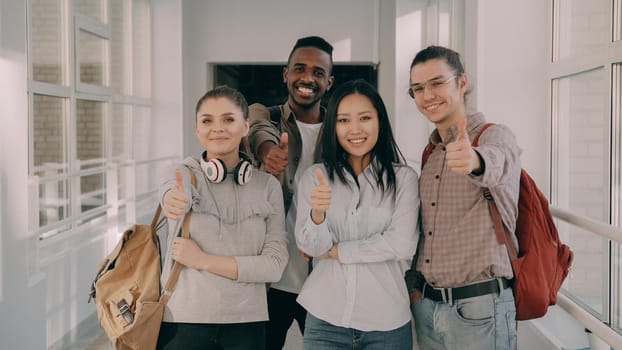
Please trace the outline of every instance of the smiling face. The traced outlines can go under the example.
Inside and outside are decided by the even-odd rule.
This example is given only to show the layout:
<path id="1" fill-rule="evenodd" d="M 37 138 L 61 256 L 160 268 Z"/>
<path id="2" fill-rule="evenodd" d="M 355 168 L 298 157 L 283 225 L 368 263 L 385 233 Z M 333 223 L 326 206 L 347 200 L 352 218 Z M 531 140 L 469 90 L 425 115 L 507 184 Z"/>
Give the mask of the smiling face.
<path id="1" fill-rule="evenodd" d="M 356 173 L 369 165 L 371 158 L 371 152 L 374 148 L 378 140 L 379 130 L 379 123 L 378 114 L 376 109 L 369 98 L 358 93 L 354 93 L 346 96 L 341 100 L 337 108 L 336 125 L 336 131 L 337 141 L 348 154 L 348 159 L 350 164 Z"/>
<path id="2" fill-rule="evenodd" d="M 229 98 L 223 97 L 210 97 L 203 101 L 197 112 L 196 129 L 197 138 L 207 152 L 207 159 L 218 158 L 223 160 L 228 167 L 235 165 L 239 160 L 239 156 L 238 152 L 241 139 L 248 134 L 249 128 L 249 123 L 244 117 L 241 108 L 232 102 Z"/>
<path id="3" fill-rule="evenodd" d="M 332 86 L 333 80 L 331 73 L 332 64 L 331 59 L 329 54 L 315 47 L 298 47 L 292 54 L 287 67 L 283 70 L 283 77 L 284 81 L 287 85 L 290 105 L 294 105 L 304 109 L 309 109 L 318 104 L 328 89 Z"/>
<path id="4" fill-rule="evenodd" d="M 455 72 L 451 69 L 444 59 L 437 58 L 418 63 L 412 67 L 410 74 L 410 83 L 414 90 L 420 92 L 414 94 L 414 99 L 419 111 L 440 128 L 446 128 L 456 123 L 467 114 L 464 99 L 464 95 L 467 88 L 467 78 L 464 74 L 456 76 Z"/>

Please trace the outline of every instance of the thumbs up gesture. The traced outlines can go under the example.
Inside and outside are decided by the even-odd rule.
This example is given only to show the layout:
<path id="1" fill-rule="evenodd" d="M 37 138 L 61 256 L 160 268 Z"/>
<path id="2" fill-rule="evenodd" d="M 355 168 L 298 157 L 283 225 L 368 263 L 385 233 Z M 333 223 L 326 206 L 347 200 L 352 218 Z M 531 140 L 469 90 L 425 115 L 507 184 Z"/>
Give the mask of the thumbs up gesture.
<path id="1" fill-rule="evenodd" d="M 467 122 L 466 117 L 459 121 L 458 130 L 458 135 L 455 141 L 449 143 L 446 147 L 446 156 L 447 163 L 451 170 L 457 173 L 467 175 L 480 170 L 481 165 L 479 157 L 471 145 L 466 126 Z"/>
<path id="2" fill-rule="evenodd" d="M 183 176 L 180 169 L 176 169 L 176 183 L 174 187 L 170 190 L 165 193 L 163 200 L 163 207 L 164 215 L 168 218 L 174 220 L 178 220 L 184 213 L 185 206 L 187 205 L 188 201 L 184 188 Z"/>
<path id="3" fill-rule="evenodd" d="M 286 132 L 282 133 L 280 142 L 277 146 L 271 143 L 267 151 L 263 157 L 264 169 L 268 172 L 274 175 L 280 175 L 288 165 L 288 135 Z M 265 153 L 260 151 L 260 154 Z"/>
<path id="4" fill-rule="evenodd" d="M 311 202 L 312 206 L 311 213 L 311 218 L 315 224 L 319 224 L 323 222 L 325 218 L 325 213 L 328 209 L 330 205 L 331 199 L 331 188 L 328 183 L 326 179 L 322 170 L 318 168 L 315 171 L 315 175 L 318 182 L 318 185 L 317 185 L 311 189 Z"/>

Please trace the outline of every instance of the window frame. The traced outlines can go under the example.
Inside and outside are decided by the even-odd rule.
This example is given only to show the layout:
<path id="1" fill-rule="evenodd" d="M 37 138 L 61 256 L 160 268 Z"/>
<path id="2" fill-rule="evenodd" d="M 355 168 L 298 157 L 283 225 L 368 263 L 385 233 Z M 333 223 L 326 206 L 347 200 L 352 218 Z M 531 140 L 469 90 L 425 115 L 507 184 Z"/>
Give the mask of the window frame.
<path id="1" fill-rule="evenodd" d="M 123 35 L 127 52 L 123 53 L 122 61 L 129 73 L 122 85 L 128 88 L 117 91 L 110 86 L 112 28 L 109 19 L 113 4 L 112 0 L 102 0 L 103 20 L 76 13 L 73 0 L 58 0 L 61 19 L 60 39 L 63 52 L 61 85 L 33 80 L 34 65 L 32 56 L 27 54 L 28 136 L 30 145 L 28 153 L 29 196 L 30 202 L 29 229 L 34 237 L 38 237 L 44 246 L 68 238 L 91 227 L 108 226 L 107 219 L 135 222 L 137 213 L 136 207 L 146 198 L 151 197 L 156 190 L 152 185 L 145 193 L 136 193 L 135 162 L 131 140 L 135 107 L 147 107 L 151 112 L 152 108 L 151 88 L 148 96 L 134 96 L 133 76 L 139 69 L 141 74 L 151 77 L 151 57 L 148 65 L 134 66 L 131 42 L 135 39 L 133 23 L 133 13 L 134 1 L 123 1 L 113 3 L 122 7 Z M 35 162 L 34 140 L 35 136 L 34 113 L 34 95 L 62 98 L 67 105 L 62 115 L 63 129 L 67 136 L 63 146 L 66 159 L 66 171 L 48 176 L 41 176 Z M 79 100 L 103 103 L 102 112 L 102 126 L 103 157 L 85 162 L 99 164 L 93 167 L 83 169 L 77 156 L 77 104 Z M 61 220 L 41 225 L 39 221 L 39 187 L 46 182 L 66 181 L 70 210 Z M 82 31 L 104 40 L 101 61 L 103 65 L 102 86 L 80 81 L 80 47 L 79 36 Z M 81 212 L 81 178 L 101 173 L 105 203 Z M 111 140 L 113 141 L 111 123 L 114 103 L 124 106 L 124 148 L 120 156 L 113 156 Z M 27 34 L 28 52 L 33 52 L 31 34 L 33 26 L 32 11 L 33 1 L 27 0 Z M 146 33 L 147 51 L 151 53 L 151 28 L 141 28 L 141 33 Z M 141 158 L 140 162 L 155 162 L 162 159 L 154 159 L 150 153 L 146 158 Z M 145 23 L 151 23 L 151 11 L 142 11 L 140 15 L 147 16 Z M 124 182 L 124 198 L 119 197 L 120 177 Z M 151 2 L 142 0 L 139 5 L 151 7 Z M 121 212 L 126 218 L 117 218 Z M 30 252 L 36 257 L 39 252 Z"/>
<path id="2" fill-rule="evenodd" d="M 620 107 L 622 78 L 622 41 L 619 41 L 619 26 L 622 21 L 621 0 L 607 1 L 609 11 L 612 15 L 608 24 L 607 38 L 599 47 L 588 54 L 584 53 L 562 58 L 559 53 L 560 43 L 560 0 L 551 0 L 552 7 L 550 57 L 547 80 L 550 86 L 550 93 L 548 97 L 548 104 L 550 108 L 550 147 L 551 167 L 550 176 L 551 202 L 556 206 L 559 197 L 558 180 L 560 175 L 558 146 L 560 137 L 557 126 L 562 116 L 557 105 L 559 100 L 559 84 L 561 79 L 603 68 L 605 89 L 607 93 L 604 110 L 610 132 L 608 162 L 608 182 L 607 186 L 610 190 L 608 199 L 608 220 L 604 223 L 620 227 L 621 183 L 622 148 L 622 132 L 620 128 L 622 124 Z M 587 305 L 569 291 L 563 288 L 561 292 L 594 316 L 608 324 L 618 332 L 622 332 L 622 325 L 618 319 L 622 301 L 617 298 L 621 291 L 619 284 L 622 278 L 620 269 L 615 267 L 615 261 L 620 261 L 622 252 L 619 246 L 609 240 L 605 240 L 603 266 L 609 267 L 602 271 L 603 277 L 602 290 L 603 312 L 599 313 Z M 588 216 L 583 213 L 575 213 L 582 216 Z"/>

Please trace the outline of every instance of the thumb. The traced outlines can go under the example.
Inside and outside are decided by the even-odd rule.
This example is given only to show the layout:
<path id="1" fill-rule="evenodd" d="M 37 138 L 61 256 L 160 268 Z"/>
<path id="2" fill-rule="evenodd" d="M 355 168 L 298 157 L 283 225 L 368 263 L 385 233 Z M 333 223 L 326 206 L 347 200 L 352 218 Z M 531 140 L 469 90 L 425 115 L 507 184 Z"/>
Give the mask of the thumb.
<path id="1" fill-rule="evenodd" d="M 319 183 L 319 185 L 328 185 L 327 181 L 322 170 L 319 168 L 318 167 L 315 171 L 315 174 L 317 179 Z"/>
<path id="2" fill-rule="evenodd" d="M 281 140 L 279 146 L 279 148 L 283 149 L 287 149 L 288 145 L 288 136 L 287 132 L 283 132 L 281 136 Z"/>
<path id="3" fill-rule="evenodd" d="M 468 119 L 464 118 L 459 121 L 458 128 L 458 134 L 457 139 L 458 141 L 462 141 L 464 140 L 469 141 L 469 138 L 467 130 L 467 120 Z"/>
<path id="4" fill-rule="evenodd" d="M 176 187 L 180 189 L 183 189 L 184 187 L 183 175 L 180 169 L 177 169 L 176 172 Z"/>

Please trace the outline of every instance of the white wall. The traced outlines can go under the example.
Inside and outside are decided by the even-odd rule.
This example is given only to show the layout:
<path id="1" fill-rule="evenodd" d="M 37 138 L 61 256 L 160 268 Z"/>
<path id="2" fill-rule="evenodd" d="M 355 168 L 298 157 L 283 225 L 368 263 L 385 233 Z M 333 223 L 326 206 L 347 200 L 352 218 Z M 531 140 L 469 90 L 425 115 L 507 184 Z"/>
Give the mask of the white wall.
<path id="1" fill-rule="evenodd" d="M 467 41 L 465 47 L 470 50 L 466 69 L 473 77 L 476 83 L 475 108 L 483 112 L 489 121 L 506 124 L 513 130 L 523 151 L 522 158 L 523 167 L 530 173 L 544 193 L 548 193 L 549 183 L 549 153 L 550 117 L 547 108 L 547 97 L 550 92 L 546 79 L 549 57 L 550 30 L 548 26 L 550 15 L 550 1 L 528 0 L 518 2 L 509 0 L 480 0 L 467 3 Z"/>
<path id="2" fill-rule="evenodd" d="M 396 16 L 396 53 L 394 58 L 395 62 L 395 85 L 394 98 L 396 106 L 396 121 L 394 125 L 394 133 L 399 146 L 409 164 L 419 172 L 421 153 L 427 143 L 432 124 L 418 111 L 414 102 L 407 94 L 410 78 L 410 65 L 416 53 L 428 45 L 427 38 L 428 34 L 425 28 L 425 23 L 427 16 L 427 1 L 398 0 Z"/>
<path id="3" fill-rule="evenodd" d="M 44 349 L 45 343 L 45 320 L 44 314 L 45 306 L 44 288 L 46 283 L 38 276 L 29 276 L 27 265 L 27 257 L 29 238 L 27 221 L 28 205 L 27 201 L 28 185 L 27 181 L 28 165 L 28 131 L 26 82 L 26 6 L 23 0 L 0 0 L 0 77 L 0 126 L 0 189 L 2 208 L 0 246 L 0 337 L 4 349 Z"/>
<path id="4" fill-rule="evenodd" d="M 182 0 L 151 0 L 152 6 L 153 70 L 152 74 L 153 114 L 154 124 L 157 124 L 155 137 L 154 152 L 161 156 L 181 156 L 183 144 L 182 122 L 184 115 L 182 102 L 184 97 L 182 62 Z"/>

